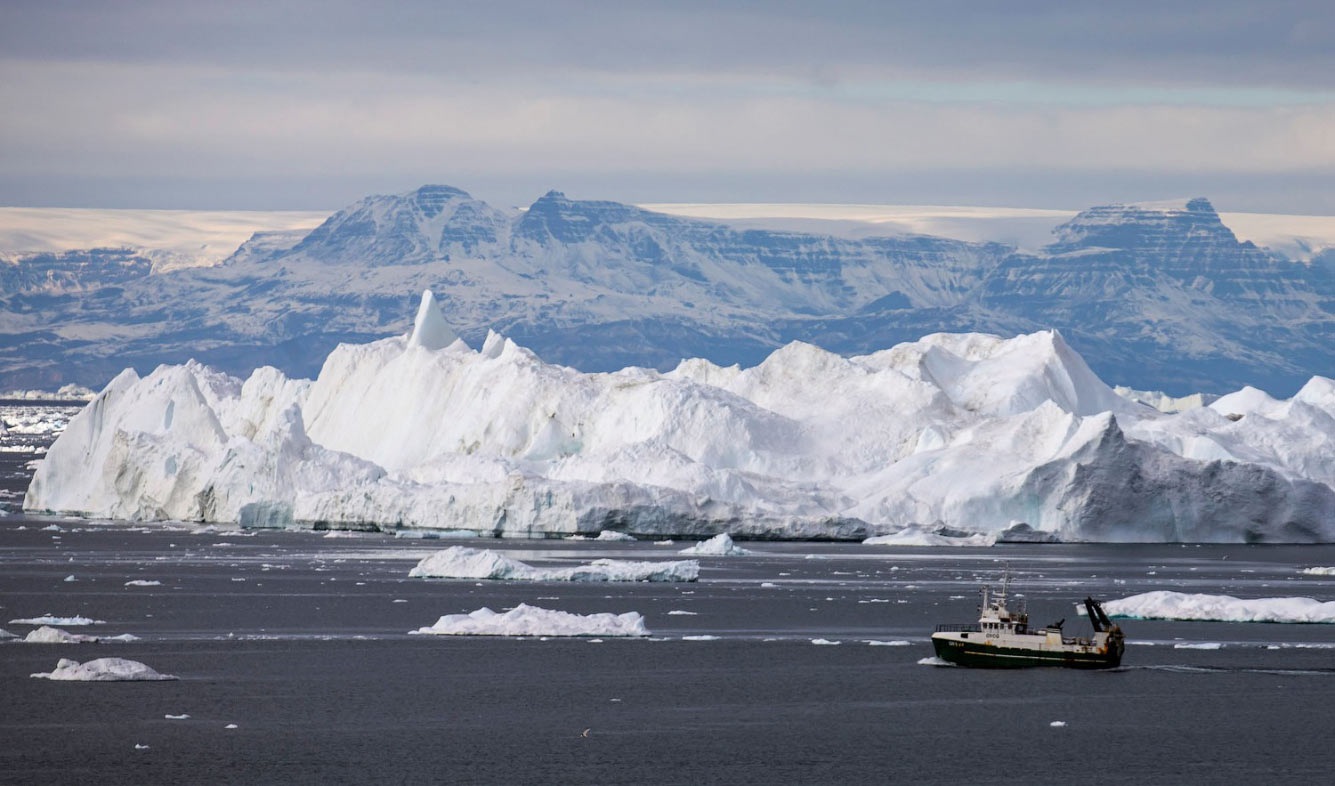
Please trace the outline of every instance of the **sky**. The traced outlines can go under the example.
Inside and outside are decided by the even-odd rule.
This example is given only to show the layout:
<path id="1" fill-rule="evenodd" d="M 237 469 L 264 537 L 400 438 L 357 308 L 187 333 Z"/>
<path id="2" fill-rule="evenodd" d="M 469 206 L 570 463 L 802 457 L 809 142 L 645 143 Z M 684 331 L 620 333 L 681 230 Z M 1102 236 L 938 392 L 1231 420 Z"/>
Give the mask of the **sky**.
<path id="1" fill-rule="evenodd" d="M 994 205 L 1076 209 L 1098 203 L 1208 196 L 1220 210 L 1333 215 L 1335 207 L 1335 2 L 1306 2 L 903 2 L 560 2 L 302 2 L 80 2 L 0 2 L 0 205 L 217 209 L 335 209 L 370 193 L 399 193 L 425 183 L 453 184 L 500 206 L 525 205 L 553 187 L 575 197 L 637 202 L 799 202 Z"/>

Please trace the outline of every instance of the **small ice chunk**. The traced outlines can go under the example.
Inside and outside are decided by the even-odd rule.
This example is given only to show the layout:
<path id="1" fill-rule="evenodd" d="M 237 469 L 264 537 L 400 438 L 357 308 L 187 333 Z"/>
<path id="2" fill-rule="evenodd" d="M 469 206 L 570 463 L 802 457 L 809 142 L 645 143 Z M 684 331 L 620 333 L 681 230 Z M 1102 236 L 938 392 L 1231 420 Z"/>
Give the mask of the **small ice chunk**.
<path id="1" fill-rule="evenodd" d="M 238 728 L 237 724 L 233 723 L 230 723 L 225 726 L 224 725 L 224 729 L 236 729 Z"/>
<path id="2" fill-rule="evenodd" d="M 674 541 L 671 539 L 664 539 L 662 540 L 654 541 L 654 545 L 667 546 L 674 545 Z"/>
<path id="3" fill-rule="evenodd" d="M 601 541 L 637 541 L 635 537 L 626 533 L 610 530 L 602 530 L 598 535 L 596 540 Z"/>
<path id="4" fill-rule="evenodd" d="M 917 660 L 918 665 L 923 665 L 941 667 L 951 667 L 956 665 L 936 656 L 932 656 Z"/>
<path id="5" fill-rule="evenodd" d="M 866 643 L 871 646 L 890 646 L 894 647 L 907 646 L 911 646 L 911 642 L 906 640 L 892 640 L 888 641 L 876 640 L 867 640 Z"/>
<path id="6" fill-rule="evenodd" d="M 727 533 L 722 533 L 707 540 L 681 550 L 677 553 L 685 555 L 708 556 L 740 556 L 754 553 L 736 545 Z"/>
<path id="7" fill-rule="evenodd" d="M 1310 567 L 1302 570 L 1302 574 L 1313 575 L 1324 575 L 1335 576 L 1335 567 L 1321 567 Z"/>
<path id="8" fill-rule="evenodd" d="M 101 638 L 101 642 L 111 642 L 130 643 L 140 641 L 140 637 L 128 633 L 115 636 Z"/>
<path id="9" fill-rule="evenodd" d="M 164 717 L 165 719 L 176 720 L 183 720 L 191 718 L 189 714 L 181 714 L 177 715 L 169 714 L 165 714 Z"/>
<path id="10" fill-rule="evenodd" d="M 682 641 L 712 641 L 721 639 L 717 635 L 700 634 L 696 635 L 690 635 L 682 636 Z"/>
<path id="11" fill-rule="evenodd" d="M 1175 649 L 1215 650 L 1222 648 L 1222 643 L 1216 642 L 1182 642 L 1173 644 Z"/>
<path id="12" fill-rule="evenodd" d="M 151 746 L 144 744 L 140 744 L 136 743 L 134 747 L 136 751 L 137 750 L 149 750 Z"/>
<path id="13" fill-rule="evenodd" d="M 1068 724 L 1064 721 L 1054 721 L 1049 724 L 1050 728 L 1051 727 L 1057 728 L 1064 727 Z"/>
<path id="14" fill-rule="evenodd" d="M 667 611 L 667 615 L 672 616 L 695 616 L 699 613 L 685 610 L 674 610 Z"/>
<path id="15" fill-rule="evenodd" d="M 62 580 L 65 582 L 76 582 L 77 578 L 73 574 L 67 576 Z"/>
<path id="16" fill-rule="evenodd" d="M 583 615 L 521 604 L 508 612 L 498 613 L 484 607 L 470 613 L 441 616 L 433 626 L 420 628 L 409 633 L 436 635 L 526 636 L 645 636 L 650 635 L 644 624 L 644 617 L 636 611 L 621 614 L 599 613 Z"/>
<path id="17" fill-rule="evenodd" d="M 142 587 L 153 586 L 161 586 L 161 581 L 155 580 L 146 580 L 138 579 L 136 580 L 131 580 L 124 583 L 124 586 L 138 586 Z"/>
<path id="18" fill-rule="evenodd" d="M 842 641 L 835 641 L 822 638 L 811 639 L 811 644 L 816 645 L 833 646 L 842 644 Z"/>
<path id="19" fill-rule="evenodd" d="M 68 659 L 60 659 L 55 669 L 48 673 L 33 673 L 30 677 L 62 681 L 143 681 L 176 680 L 175 676 L 162 674 L 142 663 L 132 660 L 117 658 L 103 658 L 82 663 Z"/>

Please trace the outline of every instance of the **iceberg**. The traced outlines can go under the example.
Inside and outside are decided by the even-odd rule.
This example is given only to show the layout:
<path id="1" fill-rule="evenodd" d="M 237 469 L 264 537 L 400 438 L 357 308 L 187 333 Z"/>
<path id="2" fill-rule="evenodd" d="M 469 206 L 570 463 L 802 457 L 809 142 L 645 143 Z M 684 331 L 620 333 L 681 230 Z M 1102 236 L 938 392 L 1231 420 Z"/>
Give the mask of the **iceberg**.
<path id="1" fill-rule="evenodd" d="M 43 626 L 29 632 L 23 640 L 26 643 L 45 643 L 54 644 L 77 643 L 95 643 L 100 639 L 96 636 L 77 634 L 72 634 L 62 629 L 48 626 Z"/>
<path id="2" fill-rule="evenodd" d="M 99 624 L 104 624 L 104 621 L 81 616 L 61 617 L 50 615 L 45 615 L 40 617 L 15 619 L 9 620 L 10 624 L 64 626 L 83 626 Z"/>
<path id="3" fill-rule="evenodd" d="M 1328 566 L 1324 567 L 1319 566 L 1317 567 L 1310 567 L 1302 570 L 1302 574 L 1313 575 L 1326 575 L 1335 576 L 1335 567 Z"/>
<path id="4" fill-rule="evenodd" d="M 679 550 L 680 554 L 686 555 L 709 556 L 740 556 L 753 554 L 754 552 L 736 545 L 727 533 L 722 533 L 713 537 L 689 547 Z"/>
<path id="5" fill-rule="evenodd" d="M 603 636 L 640 637 L 651 635 L 645 626 L 643 616 L 634 611 L 621 614 L 601 613 L 583 615 L 520 604 L 506 613 L 498 613 L 484 607 L 469 613 L 442 616 L 434 625 L 409 632 L 415 634 L 481 636 L 548 637 Z"/>
<path id="6" fill-rule="evenodd" d="M 422 559 L 409 573 L 410 577 L 526 581 L 629 582 L 694 582 L 699 574 L 699 562 L 692 560 L 661 562 L 598 559 L 589 564 L 562 568 L 538 568 L 491 550 L 482 550 L 455 546 L 434 553 Z"/>
<path id="7" fill-rule="evenodd" d="M 55 669 L 48 673 L 33 673 L 30 677 L 62 681 L 150 681 L 177 680 L 177 676 L 162 674 L 140 662 L 118 658 L 102 658 L 82 663 L 68 659 L 60 659 Z"/>
<path id="8" fill-rule="evenodd" d="M 333 349 L 315 380 L 296 380 L 265 366 L 243 381 L 197 363 L 160 366 L 147 376 L 124 370 L 73 418 L 37 467 L 24 499 L 24 510 L 121 519 L 217 522 L 252 528 L 296 526 L 517 537 L 712 537 L 862 540 L 888 535 L 893 544 L 979 545 L 1025 521 L 1024 538 L 1125 542 L 1335 542 L 1335 381 L 1318 376 L 1284 402 L 1248 389 L 1172 415 L 1124 398 L 1098 378 L 1055 330 L 1004 338 L 982 334 L 936 334 L 867 355 L 845 357 L 796 341 L 749 369 L 686 359 L 670 372 L 632 367 L 609 373 L 585 373 L 550 363 L 494 332 L 475 350 L 454 336 L 433 294 L 425 292 L 409 334 Z"/>
<path id="9" fill-rule="evenodd" d="M 1103 608 L 1112 617 L 1206 621 L 1300 623 L 1335 623 L 1335 601 L 1322 602 L 1308 597 L 1273 597 L 1244 599 L 1223 595 L 1196 594 L 1167 591 L 1154 591 L 1104 603 Z"/>

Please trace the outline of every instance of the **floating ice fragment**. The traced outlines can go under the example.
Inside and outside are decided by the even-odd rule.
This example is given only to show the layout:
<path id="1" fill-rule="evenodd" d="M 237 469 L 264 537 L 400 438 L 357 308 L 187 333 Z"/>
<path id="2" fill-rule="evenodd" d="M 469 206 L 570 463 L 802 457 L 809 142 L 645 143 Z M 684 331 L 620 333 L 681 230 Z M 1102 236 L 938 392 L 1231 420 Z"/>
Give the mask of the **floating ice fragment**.
<path id="1" fill-rule="evenodd" d="M 810 640 L 813 645 L 833 646 L 840 645 L 842 641 L 834 641 L 822 638 L 816 638 Z"/>
<path id="2" fill-rule="evenodd" d="M 1320 623 L 1335 623 L 1335 601 L 1323 602 L 1307 597 L 1275 597 L 1244 599 L 1223 595 L 1196 594 L 1167 591 L 1154 591 L 1104 603 L 1103 607 L 1110 616 L 1127 618 L 1243 622 Z M 1083 607 L 1078 607 L 1078 613 L 1083 613 Z"/>
<path id="3" fill-rule="evenodd" d="M 1310 567 L 1302 570 L 1302 573 L 1309 575 L 1326 575 L 1335 576 L 1335 567 Z"/>
<path id="4" fill-rule="evenodd" d="M 1067 726 L 1067 723 L 1063 721 L 1054 721 L 1049 724 L 1050 727 L 1058 728 Z"/>
<path id="5" fill-rule="evenodd" d="M 701 634 L 697 634 L 695 635 L 686 635 L 681 637 L 683 641 L 711 641 L 718 640 L 721 638 L 717 635 Z"/>
<path id="6" fill-rule="evenodd" d="M 752 554 L 754 552 L 735 545 L 728 533 L 722 533 L 707 540 L 681 550 L 677 553 L 685 555 L 708 556 L 739 556 Z"/>
<path id="7" fill-rule="evenodd" d="M 612 530 L 603 530 L 598 535 L 596 540 L 601 541 L 636 541 L 637 539 L 633 536 L 625 533 Z"/>
<path id="8" fill-rule="evenodd" d="M 649 562 L 603 559 L 596 560 L 590 564 L 564 568 L 538 568 L 491 550 L 482 550 L 455 546 L 436 552 L 421 560 L 408 574 L 412 577 L 530 581 L 620 582 L 692 582 L 698 579 L 699 563 L 693 560 L 666 562 Z"/>
<path id="9" fill-rule="evenodd" d="M 124 583 L 124 586 L 138 586 L 142 587 L 153 586 L 161 586 L 161 581 L 155 580 L 144 580 L 138 579 L 136 580 L 131 580 Z"/>
<path id="10" fill-rule="evenodd" d="M 77 634 L 73 634 L 56 627 L 43 626 L 29 632 L 23 641 L 27 643 L 60 644 L 75 643 L 94 643 L 100 640 L 96 636 Z"/>
<path id="11" fill-rule="evenodd" d="M 230 723 L 223 727 L 229 730 L 238 728 L 237 724 L 233 723 Z"/>
<path id="12" fill-rule="evenodd" d="M 104 621 L 80 616 L 66 617 L 60 617 L 49 615 L 45 615 L 40 617 L 9 620 L 10 624 L 43 625 L 82 626 L 100 624 L 104 624 Z"/>
<path id="13" fill-rule="evenodd" d="M 923 665 L 941 667 L 952 667 L 956 665 L 936 656 L 923 658 L 917 661 L 918 665 Z"/>
<path id="14" fill-rule="evenodd" d="M 165 719 L 176 720 L 182 720 L 191 718 L 189 714 L 183 714 L 175 715 L 171 714 L 167 714 L 163 716 Z"/>
<path id="15" fill-rule="evenodd" d="M 865 643 L 871 646 L 890 646 L 895 647 L 906 646 L 910 646 L 912 642 L 905 640 L 892 640 L 888 641 L 874 640 L 867 640 Z"/>
<path id="16" fill-rule="evenodd" d="M 62 580 L 65 582 L 76 582 L 77 578 L 72 574 L 67 576 Z"/>
<path id="17" fill-rule="evenodd" d="M 1216 642 L 1182 642 L 1174 644 L 1175 649 L 1211 650 L 1217 650 L 1223 647 L 1222 643 Z"/>
<path id="18" fill-rule="evenodd" d="M 444 615 L 431 627 L 423 627 L 409 633 L 437 635 L 517 636 L 648 636 L 649 632 L 644 625 L 644 617 L 637 612 L 627 612 L 622 614 L 602 613 L 583 615 L 520 604 L 507 612 L 497 613 L 485 607 L 467 614 Z"/>
<path id="19" fill-rule="evenodd" d="M 33 673 L 30 677 L 62 681 L 146 681 L 177 680 L 175 676 L 162 674 L 140 662 L 118 658 L 101 658 L 81 664 L 69 659 L 60 659 L 55 669 L 49 673 Z"/>
<path id="20" fill-rule="evenodd" d="M 699 613 L 685 610 L 671 610 L 667 612 L 667 615 L 672 616 L 695 616 Z"/>

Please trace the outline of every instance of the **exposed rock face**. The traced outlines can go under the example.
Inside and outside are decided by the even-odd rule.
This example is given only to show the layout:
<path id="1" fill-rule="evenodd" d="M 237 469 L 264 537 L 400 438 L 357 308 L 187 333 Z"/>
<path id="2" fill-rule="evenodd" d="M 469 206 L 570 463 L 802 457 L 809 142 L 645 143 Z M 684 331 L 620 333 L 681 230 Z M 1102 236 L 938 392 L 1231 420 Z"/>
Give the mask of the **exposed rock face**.
<path id="1" fill-rule="evenodd" d="M 1114 205 L 1089 209 L 1058 229 L 1055 243 L 1042 254 L 1018 253 L 1004 245 L 912 236 L 852 240 L 797 232 L 737 229 L 707 221 L 670 216 L 612 202 L 573 200 L 554 190 L 513 215 L 447 186 L 427 186 L 407 194 L 369 197 L 339 212 L 308 233 L 258 233 L 221 267 L 151 273 L 146 264 L 95 254 L 0 264 L 0 387 L 49 386 L 69 380 L 100 384 L 129 363 L 145 373 L 158 363 L 198 359 L 240 375 L 267 363 L 299 376 L 315 376 L 323 357 L 339 342 L 367 340 L 406 329 L 412 291 L 434 288 L 462 337 L 478 344 L 490 329 L 501 330 L 545 359 L 587 370 L 610 370 L 632 365 L 671 369 L 683 356 L 752 364 L 791 340 L 811 341 L 843 354 L 865 352 L 938 331 L 974 330 L 1011 335 L 1055 327 L 1108 378 L 1143 389 L 1219 392 L 1253 383 L 1287 395 L 1316 370 L 1335 368 L 1335 267 L 1319 255 L 1304 265 L 1236 240 L 1205 199 L 1173 205 Z"/>

